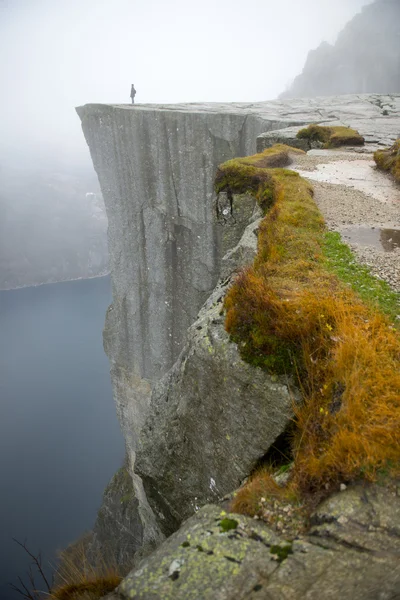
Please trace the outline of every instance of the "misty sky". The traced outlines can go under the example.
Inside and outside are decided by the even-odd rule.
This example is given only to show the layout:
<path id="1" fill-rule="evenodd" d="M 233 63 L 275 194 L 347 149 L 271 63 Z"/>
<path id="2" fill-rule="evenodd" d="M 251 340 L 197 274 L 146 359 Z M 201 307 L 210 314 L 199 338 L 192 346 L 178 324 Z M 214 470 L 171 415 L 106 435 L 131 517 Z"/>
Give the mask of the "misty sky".
<path id="1" fill-rule="evenodd" d="M 302 69 L 308 51 L 324 40 L 333 42 L 345 23 L 370 0 L 217 0 L 78 0 L 0 0 L 0 152 L 45 154 L 51 152 L 73 157 L 88 157 L 74 106 L 90 102 L 113 103 L 129 102 L 130 83 L 134 83 L 137 90 L 136 102 L 163 103 L 199 101 L 259 101 L 275 98 Z"/>

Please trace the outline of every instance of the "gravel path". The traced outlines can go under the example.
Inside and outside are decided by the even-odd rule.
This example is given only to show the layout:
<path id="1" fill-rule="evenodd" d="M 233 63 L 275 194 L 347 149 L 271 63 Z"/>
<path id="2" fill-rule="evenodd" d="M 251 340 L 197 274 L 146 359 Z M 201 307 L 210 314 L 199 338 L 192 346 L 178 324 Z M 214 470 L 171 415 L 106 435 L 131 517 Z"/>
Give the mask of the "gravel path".
<path id="1" fill-rule="evenodd" d="M 314 188 L 316 202 L 325 218 L 328 228 L 340 232 L 343 236 L 350 226 L 353 238 L 350 244 L 345 240 L 355 253 L 361 263 L 367 265 L 376 276 L 387 281 L 395 291 L 400 292 L 400 247 L 393 244 L 391 251 L 387 251 L 378 243 L 365 242 L 365 235 L 360 235 L 357 240 L 357 227 L 364 233 L 369 228 L 392 230 L 397 237 L 400 230 L 400 187 L 393 182 L 390 177 L 376 170 L 371 162 L 371 155 L 352 152 L 337 152 L 321 151 L 318 155 L 312 154 L 296 157 L 296 164 L 291 167 L 309 179 Z M 379 241 L 379 232 L 372 232 Z"/>

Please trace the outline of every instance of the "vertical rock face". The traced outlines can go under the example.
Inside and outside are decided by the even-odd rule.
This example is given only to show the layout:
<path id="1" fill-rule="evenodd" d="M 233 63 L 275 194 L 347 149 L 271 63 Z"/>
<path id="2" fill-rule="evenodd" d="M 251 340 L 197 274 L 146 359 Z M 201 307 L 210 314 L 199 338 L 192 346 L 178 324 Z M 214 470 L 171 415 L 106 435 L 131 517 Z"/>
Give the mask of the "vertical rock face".
<path id="1" fill-rule="evenodd" d="M 109 244 L 114 301 L 107 314 L 103 342 L 111 364 L 111 373 L 118 414 L 125 438 L 131 474 L 138 503 L 138 518 L 143 528 L 143 545 L 157 538 L 158 531 L 140 479 L 134 472 L 138 440 L 149 412 L 152 387 L 172 366 L 182 349 L 187 328 L 195 321 L 199 309 L 217 283 L 222 251 L 226 250 L 216 218 L 213 180 L 217 165 L 231 157 L 254 152 L 256 136 L 266 129 L 280 127 L 274 118 L 270 122 L 242 110 L 189 110 L 185 107 L 166 110 L 162 107 L 134 107 L 92 105 L 77 109 L 79 114 L 105 200 L 109 224 Z"/>
<path id="2" fill-rule="evenodd" d="M 278 125 L 272 120 L 269 124 L 257 115 L 248 115 L 245 111 L 167 110 L 160 108 L 139 108 L 92 105 L 78 109 L 105 200 L 109 222 L 110 263 L 113 286 L 113 304 L 107 315 L 104 337 L 106 351 L 110 359 L 115 398 L 128 447 L 134 459 L 135 440 L 144 423 L 152 383 L 158 380 L 173 364 L 182 348 L 186 330 L 195 319 L 199 309 L 217 282 L 221 255 L 220 231 L 216 223 L 213 178 L 218 164 L 234 156 L 254 152 L 257 133 Z"/>

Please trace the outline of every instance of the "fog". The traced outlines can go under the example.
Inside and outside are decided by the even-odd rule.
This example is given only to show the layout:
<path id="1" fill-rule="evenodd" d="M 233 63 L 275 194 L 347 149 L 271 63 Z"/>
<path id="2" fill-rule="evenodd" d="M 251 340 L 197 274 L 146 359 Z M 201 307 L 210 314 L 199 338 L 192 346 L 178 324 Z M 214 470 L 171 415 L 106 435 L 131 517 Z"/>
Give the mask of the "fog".
<path id="1" fill-rule="evenodd" d="M 250 3 L 236 0 L 174 0 L 167 2 L 160 0 L 0 0 L 0 38 L 1 118 L 0 160 L 24 160 L 28 157 L 37 161 L 55 159 L 61 163 L 80 164 L 89 160 L 88 154 L 74 107 L 88 102 L 115 103 L 129 102 L 130 83 L 134 83 L 137 90 L 136 103 L 165 103 L 203 101 L 259 101 L 275 98 L 302 69 L 308 51 L 324 40 L 332 42 L 348 20 L 371 0 L 254 0 Z"/>

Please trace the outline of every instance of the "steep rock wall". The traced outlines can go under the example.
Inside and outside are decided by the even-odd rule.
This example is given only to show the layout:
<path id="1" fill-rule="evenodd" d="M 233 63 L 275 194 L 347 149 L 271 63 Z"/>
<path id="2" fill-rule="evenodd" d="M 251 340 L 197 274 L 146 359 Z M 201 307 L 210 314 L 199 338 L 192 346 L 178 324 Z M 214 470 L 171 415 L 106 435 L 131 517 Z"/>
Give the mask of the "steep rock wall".
<path id="1" fill-rule="evenodd" d="M 259 116 L 241 110 L 167 110 L 160 108 L 91 105 L 78 109 L 105 200 L 109 222 L 110 264 L 113 288 L 113 304 L 108 311 L 104 335 L 105 349 L 110 359 L 114 393 L 120 420 L 133 464 L 136 440 L 146 417 L 151 387 L 173 364 L 182 348 L 186 330 L 195 319 L 199 309 L 217 282 L 222 251 L 221 232 L 216 222 L 213 183 L 216 166 L 229 158 L 254 152 L 257 133 L 294 123 L 273 118 L 267 122 Z"/>
<path id="2" fill-rule="evenodd" d="M 108 310 L 104 335 L 105 348 L 110 360 L 114 395 L 128 453 L 128 469 L 132 478 L 134 495 L 137 500 L 137 537 L 144 546 L 161 539 L 157 501 L 148 498 L 140 476 L 135 471 L 137 443 L 151 421 L 157 422 L 157 401 L 170 397 L 168 390 L 158 390 L 152 403 L 152 390 L 178 359 L 184 346 L 187 328 L 195 321 L 198 311 L 217 283 L 223 254 L 235 244 L 246 223 L 245 215 L 237 214 L 222 225 L 216 221 L 213 181 L 217 165 L 231 157 L 255 152 L 256 137 L 261 133 L 309 123 L 337 120 L 347 125 L 356 125 L 368 141 L 381 141 L 394 125 L 382 116 L 381 103 L 370 97 L 347 97 L 299 101 L 222 105 L 130 106 L 88 105 L 77 109 L 102 189 L 108 215 L 110 260 L 113 289 L 113 304 Z M 147 489 L 153 492 L 157 474 L 142 453 L 141 469 L 147 480 Z M 170 390 L 178 416 L 182 406 L 189 403 L 190 388 L 184 384 L 186 398 L 181 398 L 178 390 Z M 186 496 L 187 505 L 179 508 L 180 518 L 187 515 L 190 502 Z M 162 434 L 162 425 L 152 433 L 154 441 Z M 221 432 L 216 430 L 213 444 L 218 445 Z M 163 468 L 165 481 L 173 475 Z M 372 126 L 373 119 L 380 119 L 379 127 Z M 204 401 L 214 401 L 211 393 Z M 202 449 L 195 447 L 200 459 Z M 171 491 L 175 502 L 180 502 Z"/>
<path id="3" fill-rule="evenodd" d="M 236 155 L 254 153 L 256 136 L 263 131 L 291 124 L 297 121 L 271 119 L 267 123 L 259 115 L 240 110 L 166 110 L 162 107 L 137 107 L 92 105 L 77 109 L 79 114 L 105 200 L 109 224 L 109 244 L 113 291 L 113 303 L 107 313 L 104 335 L 104 346 L 110 360 L 112 381 L 117 410 L 126 443 L 129 469 L 138 503 L 136 528 L 143 530 L 141 545 L 151 545 L 159 540 L 160 532 L 140 479 L 134 472 L 137 442 L 148 416 L 152 388 L 174 363 L 183 347 L 186 330 L 194 321 L 199 309 L 217 283 L 222 252 L 237 242 L 238 235 L 231 230 L 242 230 L 249 220 L 243 222 L 239 214 L 228 226 L 230 234 L 224 237 L 216 219 L 213 179 L 218 164 Z"/>

